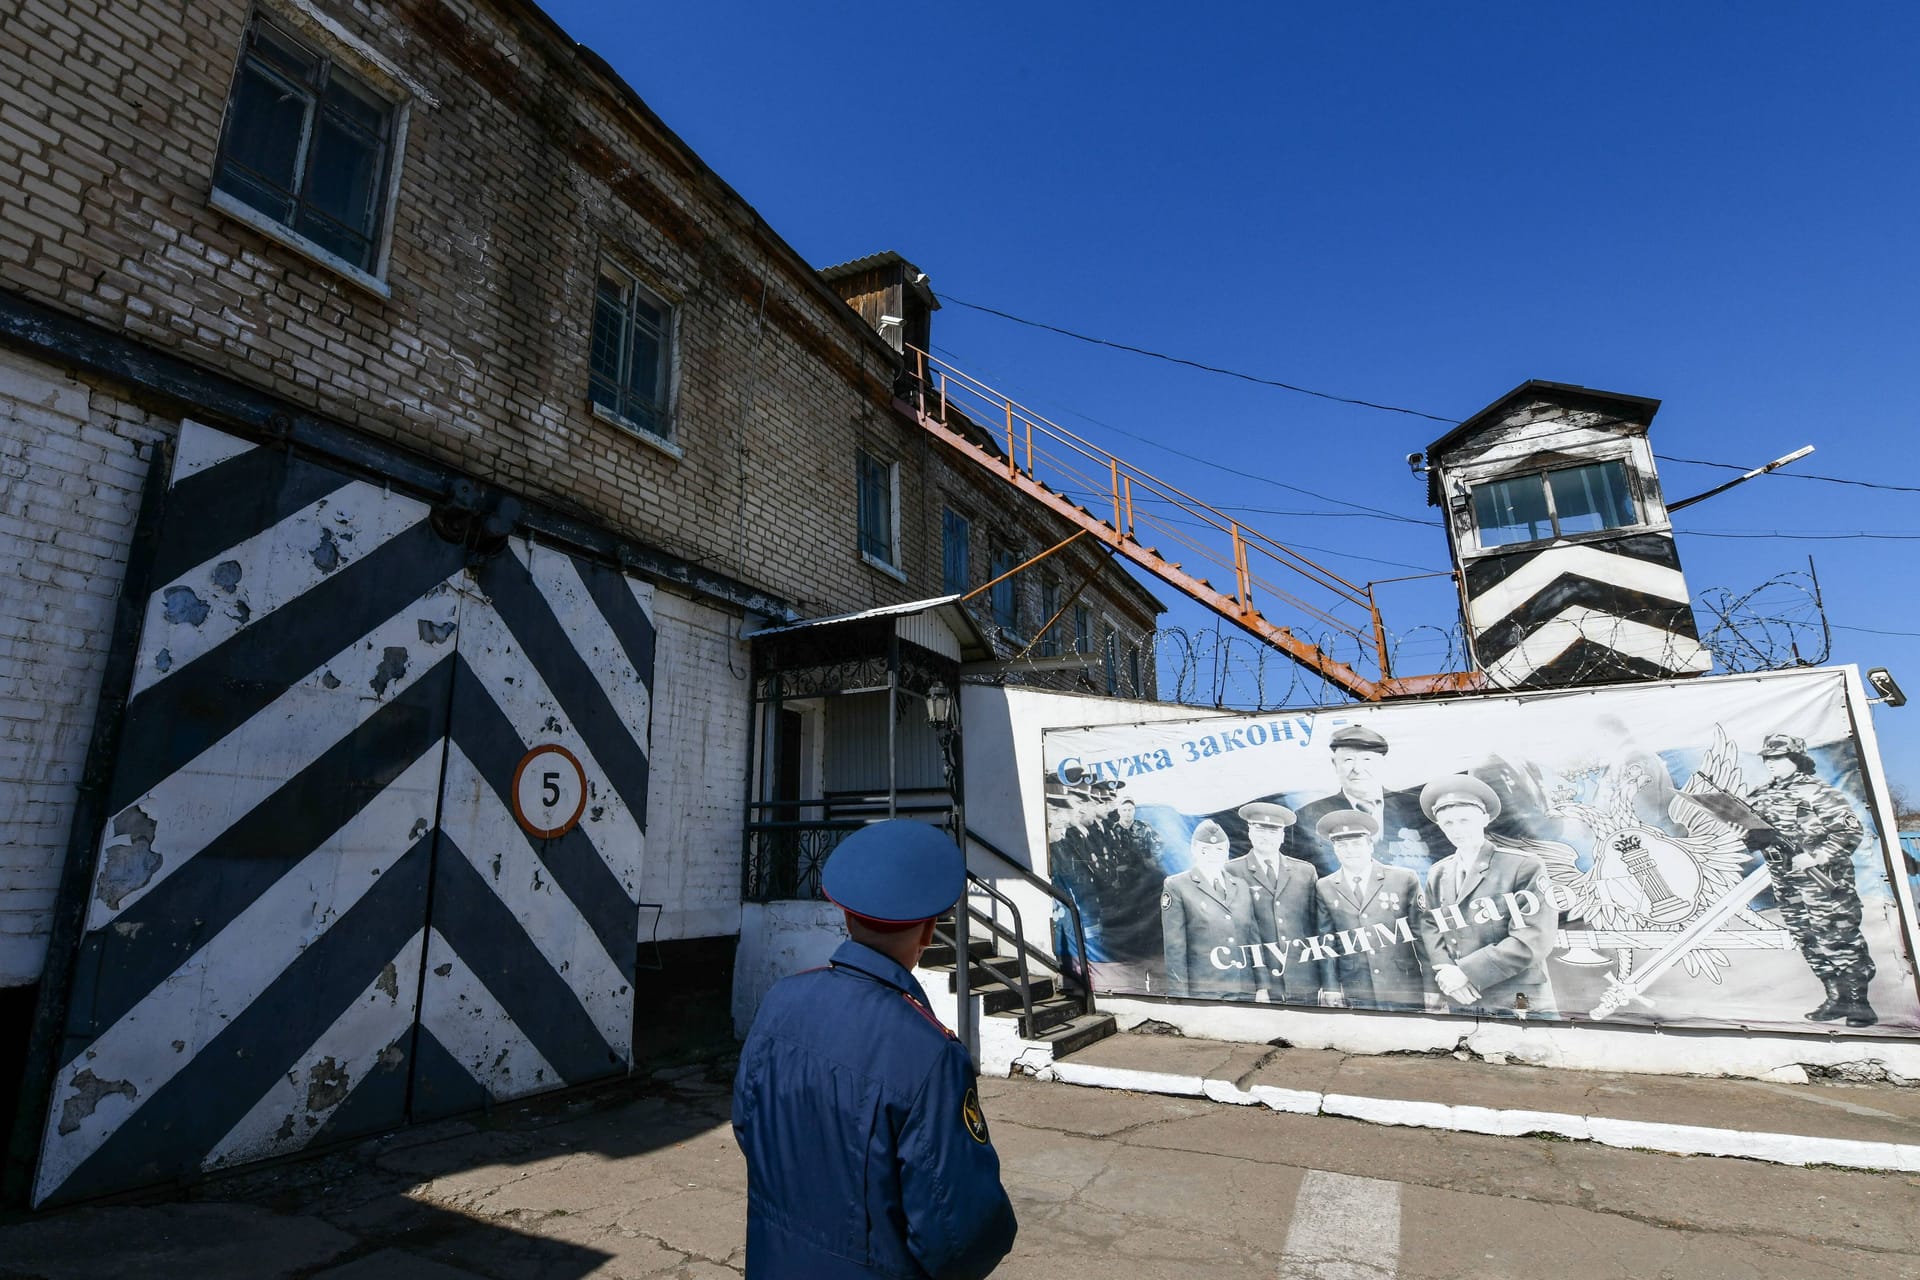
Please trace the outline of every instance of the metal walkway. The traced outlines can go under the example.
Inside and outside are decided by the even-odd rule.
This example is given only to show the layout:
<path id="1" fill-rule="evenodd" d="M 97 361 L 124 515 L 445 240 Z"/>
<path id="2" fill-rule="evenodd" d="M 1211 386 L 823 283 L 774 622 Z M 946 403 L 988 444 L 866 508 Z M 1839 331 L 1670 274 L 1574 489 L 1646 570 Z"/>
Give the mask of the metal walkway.
<path id="1" fill-rule="evenodd" d="M 1355 584 L 1239 520 L 1087 441 L 931 354 L 908 345 L 910 368 L 895 405 L 950 447 L 1145 570 L 1358 699 L 1369 701 L 1477 690 L 1485 681 L 1478 671 L 1396 676 L 1391 670 L 1386 631 L 1370 585 Z M 1270 609 L 1302 618 L 1311 627 L 1350 639 L 1365 658 L 1359 670 L 1267 615 Z M 1089 511 L 1074 495 L 1111 507 L 1110 517 Z M 1231 591 L 1214 586 L 1209 572 L 1233 583 Z"/>

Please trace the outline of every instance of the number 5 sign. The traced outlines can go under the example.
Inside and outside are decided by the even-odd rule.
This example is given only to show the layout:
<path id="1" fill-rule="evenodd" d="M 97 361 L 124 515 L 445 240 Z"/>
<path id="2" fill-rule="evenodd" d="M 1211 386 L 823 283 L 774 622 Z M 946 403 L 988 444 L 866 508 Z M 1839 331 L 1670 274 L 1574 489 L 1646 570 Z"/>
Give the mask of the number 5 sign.
<path id="1" fill-rule="evenodd" d="M 512 790 L 513 814 L 525 831 L 537 838 L 550 839 L 563 836 L 578 823 L 587 800 L 587 781 L 583 768 L 573 754 L 559 744 L 543 744 L 534 747 L 523 757 L 515 771 Z"/>

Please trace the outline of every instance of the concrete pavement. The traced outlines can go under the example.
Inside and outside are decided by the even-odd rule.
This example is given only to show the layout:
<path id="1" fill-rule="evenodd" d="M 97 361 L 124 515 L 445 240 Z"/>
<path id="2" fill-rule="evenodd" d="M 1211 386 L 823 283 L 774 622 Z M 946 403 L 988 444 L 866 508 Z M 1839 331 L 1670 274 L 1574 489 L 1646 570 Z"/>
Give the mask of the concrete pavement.
<path id="1" fill-rule="evenodd" d="M 1685 1155 L 1729 1155 L 1781 1163 L 1920 1173 L 1920 1089 L 1872 1084 L 1873 1063 L 1855 1064 L 1856 1086 L 1564 1070 L 1484 1062 L 1459 1053 L 1359 1055 L 1138 1033 L 1108 1038 L 1040 1070 L 1040 1077 L 1089 1086 L 1194 1096 L 1308 1115 L 1343 1116 L 1377 1123 L 1503 1136 L 1537 1134 Z"/>
<path id="2" fill-rule="evenodd" d="M 984 1099 L 1023 1231 L 1000 1276 L 1279 1277 L 1296 1280 L 1849 1276 L 1920 1278 L 1920 1177 L 1650 1153 L 1585 1142 L 1397 1127 L 1251 1105 L 1015 1079 L 983 1082 Z M 303 1280 L 555 1280 L 739 1275 L 745 1174 L 726 1122 L 728 1062 L 568 1097 L 536 1100 L 475 1119 L 429 1125 L 312 1159 L 217 1178 L 143 1201 L 91 1206 L 0 1224 L 0 1278 L 50 1280 L 136 1275 Z M 1195 1066 L 1224 1051 L 1245 1085 L 1271 1072 L 1334 1096 L 1386 1096 L 1422 1081 L 1431 1097 L 1498 1111 L 1506 1101 L 1554 1100 L 1565 1114 L 1613 1111 L 1662 1123 L 1719 1120 L 1767 1109 L 1833 1121 L 1825 1136 L 1899 1138 L 1920 1121 L 1916 1091 L 1880 1086 L 1822 1088 L 1819 1102 L 1736 1082 L 1615 1078 L 1428 1059 L 1349 1059 L 1131 1035 L 1109 1042 L 1108 1057 L 1143 1053 L 1160 1065 Z"/>

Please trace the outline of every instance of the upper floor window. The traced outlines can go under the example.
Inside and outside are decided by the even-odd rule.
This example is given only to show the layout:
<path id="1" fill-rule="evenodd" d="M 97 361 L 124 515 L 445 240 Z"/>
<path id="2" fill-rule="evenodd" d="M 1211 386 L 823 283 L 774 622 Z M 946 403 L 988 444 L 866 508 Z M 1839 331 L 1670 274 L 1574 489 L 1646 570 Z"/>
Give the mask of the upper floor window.
<path id="1" fill-rule="evenodd" d="M 1041 657 L 1058 657 L 1061 652 L 1061 627 L 1058 615 L 1061 611 L 1061 583 L 1057 578 L 1049 577 L 1042 581 L 1040 589 L 1040 607 L 1044 629 L 1039 642 L 1039 652 Z"/>
<path id="2" fill-rule="evenodd" d="M 989 573 L 990 579 L 997 579 L 989 592 L 990 606 L 994 623 L 1009 633 L 1017 635 L 1020 631 L 1018 577 L 1012 572 L 1019 562 L 1014 549 L 1004 546 L 996 546 L 992 552 Z"/>
<path id="3" fill-rule="evenodd" d="M 1631 526 L 1638 523 L 1624 460 L 1616 460 L 1512 476 L 1473 486 L 1471 493 L 1474 519 L 1482 549 Z"/>
<path id="4" fill-rule="evenodd" d="M 897 552 L 897 464 L 884 462 L 863 450 L 857 450 L 859 548 L 864 559 L 897 573 L 899 566 Z"/>
<path id="5" fill-rule="evenodd" d="M 1081 655 L 1090 655 L 1093 650 L 1093 625 L 1091 608 L 1083 604 L 1076 604 L 1073 617 L 1074 631 L 1074 653 Z"/>
<path id="6" fill-rule="evenodd" d="M 662 440 L 672 439 L 669 405 L 673 318 L 672 308 L 627 272 L 609 261 L 601 260 L 596 288 L 590 359 L 590 397 L 592 404 L 623 424 Z"/>
<path id="7" fill-rule="evenodd" d="M 970 521 L 950 508 L 943 508 L 943 589 L 946 594 L 965 594 L 969 588 L 970 574 Z"/>
<path id="8" fill-rule="evenodd" d="M 248 29 L 245 50 L 230 94 L 213 182 L 215 188 L 323 253 L 370 277 L 379 265 L 398 107 L 333 59 L 264 17 L 256 16 Z"/>

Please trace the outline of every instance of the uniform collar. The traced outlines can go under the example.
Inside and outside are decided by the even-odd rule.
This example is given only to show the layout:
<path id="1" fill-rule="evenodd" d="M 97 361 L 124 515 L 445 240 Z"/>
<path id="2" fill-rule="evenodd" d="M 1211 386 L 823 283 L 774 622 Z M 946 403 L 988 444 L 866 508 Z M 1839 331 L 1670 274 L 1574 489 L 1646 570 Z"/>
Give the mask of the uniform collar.
<path id="1" fill-rule="evenodd" d="M 833 967 L 851 969 L 880 982 L 905 992 L 923 1006 L 928 1006 L 928 1001 L 923 989 L 911 972 L 889 957 L 850 938 L 836 950 L 830 960 Z"/>

